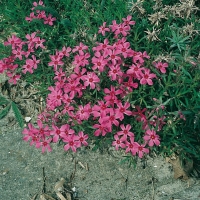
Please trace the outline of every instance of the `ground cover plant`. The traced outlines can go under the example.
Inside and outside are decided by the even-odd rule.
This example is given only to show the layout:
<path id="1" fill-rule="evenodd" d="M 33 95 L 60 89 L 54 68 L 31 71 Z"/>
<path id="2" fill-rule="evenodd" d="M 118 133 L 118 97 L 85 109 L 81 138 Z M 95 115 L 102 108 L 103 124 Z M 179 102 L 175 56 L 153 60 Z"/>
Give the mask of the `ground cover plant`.
<path id="1" fill-rule="evenodd" d="M 116 150 L 123 149 L 127 154 L 126 160 L 131 161 L 137 157 L 142 158 L 151 151 L 168 156 L 175 154 L 180 156 L 182 160 L 199 160 L 200 146 L 200 121 L 200 90 L 199 17 L 199 5 L 193 1 L 125 1 L 55 1 L 24 2 L 16 1 L 2 2 L 6 6 L 3 12 L 1 29 L 3 37 L 1 49 L 0 73 L 5 73 L 9 80 L 2 85 L 2 89 L 7 91 L 7 96 L 1 96 L 2 110 L 0 114 L 0 118 L 4 117 L 12 107 L 19 122 L 23 129 L 24 139 L 37 148 L 41 148 L 42 152 L 51 151 L 51 142 L 62 144 L 65 151 L 71 150 L 75 152 L 79 148 L 86 146 L 92 141 L 95 145 L 94 149 L 110 146 L 114 146 Z M 24 129 L 24 121 L 20 113 L 26 105 L 38 112 L 36 123 L 31 120 Z M 35 104 L 28 103 L 33 96 Z"/>

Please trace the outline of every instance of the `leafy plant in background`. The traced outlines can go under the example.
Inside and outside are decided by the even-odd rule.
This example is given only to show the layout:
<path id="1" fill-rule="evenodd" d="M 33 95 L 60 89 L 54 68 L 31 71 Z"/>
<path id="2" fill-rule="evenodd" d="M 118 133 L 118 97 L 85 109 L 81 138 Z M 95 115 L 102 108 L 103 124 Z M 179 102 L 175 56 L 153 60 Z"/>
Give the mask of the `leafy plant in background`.
<path id="1" fill-rule="evenodd" d="M 184 50 L 186 50 L 186 45 L 188 44 L 190 36 L 183 37 L 185 36 L 178 34 L 180 33 L 174 33 L 176 32 L 172 31 L 172 38 L 167 37 L 167 38 L 170 42 L 171 43 L 172 43 L 170 47 L 170 48 L 174 48 L 174 47 L 178 48 L 178 49 L 180 52 Z"/>

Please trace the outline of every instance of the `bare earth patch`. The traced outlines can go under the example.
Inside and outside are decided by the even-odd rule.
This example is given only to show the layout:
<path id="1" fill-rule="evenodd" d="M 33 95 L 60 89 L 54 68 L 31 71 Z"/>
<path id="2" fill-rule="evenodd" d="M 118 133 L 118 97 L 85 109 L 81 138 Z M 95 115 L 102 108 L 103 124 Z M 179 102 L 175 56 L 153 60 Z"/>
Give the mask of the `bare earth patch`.
<path id="1" fill-rule="evenodd" d="M 136 169 L 129 168 L 127 164 L 119 164 L 122 154 L 114 152 L 111 148 L 109 152 L 102 153 L 98 151 L 94 152 L 89 148 L 84 148 L 76 154 L 69 152 L 64 152 L 62 145 L 53 144 L 53 152 L 47 154 L 43 154 L 38 150 L 26 143 L 22 141 L 22 136 L 21 131 L 16 124 L 10 125 L 8 119 L 4 118 L 0 125 L 1 129 L 0 138 L 0 149 L 1 153 L 0 170 L 0 191 L 1 199 L 12 200 L 38 200 L 52 199 L 71 200 L 148 200 L 196 200 L 200 199 L 200 180 L 194 178 L 190 178 L 186 180 L 174 179 L 174 172 L 171 164 L 166 162 L 162 157 L 147 158 L 146 163 L 139 162 Z"/>

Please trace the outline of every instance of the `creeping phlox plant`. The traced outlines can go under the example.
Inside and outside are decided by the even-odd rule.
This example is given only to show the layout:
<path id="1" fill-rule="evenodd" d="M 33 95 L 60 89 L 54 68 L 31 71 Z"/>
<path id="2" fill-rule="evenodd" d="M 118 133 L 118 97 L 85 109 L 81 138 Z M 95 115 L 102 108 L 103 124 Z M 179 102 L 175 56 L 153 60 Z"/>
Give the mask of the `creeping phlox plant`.
<path id="1" fill-rule="evenodd" d="M 130 34 L 131 28 L 136 22 L 131 20 L 132 16 L 128 16 L 122 19 L 122 23 L 118 23 L 114 20 L 111 25 L 107 26 L 105 21 L 99 29 L 98 33 L 106 37 L 102 42 L 97 42 L 95 46 L 91 48 L 82 43 L 72 48 L 64 46 L 56 50 L 54 55 L 49 55 L 50 59 L 48 65 L 55 73 L 54 84 L 47 89 L 51 92 L 47 95 L 46 104 L 46 109 L 38 116 L 37 127 L 30 123 L 22 132 L 24 135 L 23 140 L 29 142 L 37 148 L 42 148 L 42 152 L 48 151 L 52 151 L 50 143 L 56 143 L 62 141 L 64 144 L 64 150 L 71 150 L 76 152 L 77 148 L 88 145 L 87 141 L 91 133 L 97 137 L 103 137 L 108 135 L 112 137 L 112 145 L 117 150 L 121 148 L 125 150 L 126 154 L 130 152 L 133 156 L 138 155 L 141 159 L 144 154 L 148 154 L 151 147 L 160 145 L 160 138 L 157 132 L 161 131 L 164 124 L 165 116 L 159 116 L 159 111 L 165 109 L 164 105 L 161 105 L 152 110 L 132 105 L 128 100 L 128 95 L 142 86 L 149 87 L 153 87 L 155 81 L 157 81 L 157 76 L 145 65 L 150 57 L 146 51 L 142 52 L 134 51 L 131 47 L 127 37 Z M 3 44 L 12 46 L 12 56 L 0 60 L 0 73 L 6 72 L 10 83 L 16 84 L 19 79 L 26 73 L 32 73 L 40 66 L 40 58 L 36 56 L 45 48 L 45 39 L 42 39 L 39 32 L 35 32 L 26 35 L 25 41 L 14 35 Z M 30 16 L 25 19 L 31 22 L 33 18 L 44 20 L 44 23 L 51 26 L 56 19 L 49 15 L 47 18 L 45 11 L 34 11 L 34 7 Z M 151 65 L 160 73 L 166 73 L 168 63 L 155 62 Z M 67 76 L 66 72 L 66 59 L 72 59 L 73 72 Z M 141 132 L 136 134 L 130 121 L 134 121 L 141 125 Z M 84 133 L 84 126 L 91 127 L 90 132 Z M 44 6 L 41 0 L 38 4 Z M 39 5 L 34 2 L 34 6 Z M 89 95 L 89 99 L 84 97 Z M 24 63 L 19 65 L 20 61 Z"/>

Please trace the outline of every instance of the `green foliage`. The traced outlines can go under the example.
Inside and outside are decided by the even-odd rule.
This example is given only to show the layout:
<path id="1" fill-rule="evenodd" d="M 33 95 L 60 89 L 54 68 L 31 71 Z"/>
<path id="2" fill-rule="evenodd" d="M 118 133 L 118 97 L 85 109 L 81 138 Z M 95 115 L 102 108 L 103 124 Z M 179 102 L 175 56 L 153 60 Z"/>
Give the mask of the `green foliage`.
<path id="1" fill-rule="evenodd" d="M 119 162 L 119 164 L 123 164 L 127 163 L 129 168 L 132 167 L 135 169 L 136 169 L 137 164 L 138 160 L 137 157 L 134 157 L 130 155 L 126 155 L 128 156 L 123 156 L 122 160 Z"/>
<path id="2" fill-rule="evenodd" d="M 22 129 L 24 126 L 24 120 L 22 115 L 17 105 L 13 102 L 11 102 L 13 112 L 14 112 L 15 117 L 19 124 Z"/>
<path id="3" fill-rule="evenodd" d="M 0 95 L 0 106 L 3 107 L 0 111 L 0 119 L 5 118 L 3 117 L 7 117 L 6 116 L 10 110 L 12 107 L 12 109 L 14 113 L 14 115 L 16 119 L 19 124 L 19 125 L 22 129 L 24 126 L 24 120 L 22 115 L 17 105 L 12 101 L 5 98 L 4 96 Z"/>
<path id="4" fill-rule="evenodd" d="M 6 107 L 1 110 L 0 115 L 0 119 L 4 118 L 8 113 L 10 109 L 11 105 L 9 103 Z"/>
<path id="5" fill-rule="evenodd" d="M 9 102 L 4 96 L 0 95 L 0 106 L 4 105 L 9 103 Z"/>
<path id="6" fill-rule="evenodd" d="M 190 36 L 188 36 L 184 37 L 183 35 L 178 33 L 179 32 L 175 33 L 173 30 L 172 33 L 172 38 L 167 37 L 167 39 L 173 44 L 169 47 L 172 48 L 177 47 L 181 53 L 182 50 L 186 50 L 186 46 L 189 42 L 189 40 Z"/>

